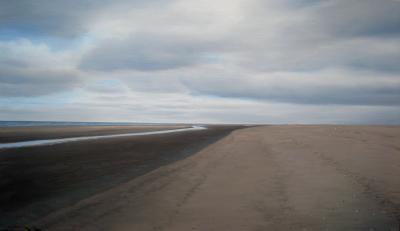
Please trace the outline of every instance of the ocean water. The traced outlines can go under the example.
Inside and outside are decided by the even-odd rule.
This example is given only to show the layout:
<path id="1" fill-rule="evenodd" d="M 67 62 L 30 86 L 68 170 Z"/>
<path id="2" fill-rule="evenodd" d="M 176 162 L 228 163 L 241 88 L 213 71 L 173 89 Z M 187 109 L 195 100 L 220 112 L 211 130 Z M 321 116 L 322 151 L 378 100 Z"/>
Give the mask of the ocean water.
<path id="1" fill-rule="evenodd" d="M 75 137 L 69 138 L 49 139 L 41 140 L 25 141 L 9 143 L 0 143 L 0 149 L 15 148 L 27 147 L 38 146 L 53 145 L 62 143 L 71 142 L 90 140 L 100 139 L 113 138 L 122 137 L 139 136 L 143 136 L 161 134 L 176 133 L 180 132 L 193 131 L 208 129 L 206 127 L 200 126 L 191 126 L 193 127 L 166 130 L 156 131 L 141 132 L 133 133 L 120 134 L 106 135 L 93 136 Z"/>
<path id="2" fill-rule="evenodd" d="M 37 126 L 117 126 L 136 125 L 163 125 L 160 123 L 146 123 L 124 122 L 79 122 L 57 121 L 0 121 L 0 127 L 21 127 L 30 126 L 28 127 Z"/>

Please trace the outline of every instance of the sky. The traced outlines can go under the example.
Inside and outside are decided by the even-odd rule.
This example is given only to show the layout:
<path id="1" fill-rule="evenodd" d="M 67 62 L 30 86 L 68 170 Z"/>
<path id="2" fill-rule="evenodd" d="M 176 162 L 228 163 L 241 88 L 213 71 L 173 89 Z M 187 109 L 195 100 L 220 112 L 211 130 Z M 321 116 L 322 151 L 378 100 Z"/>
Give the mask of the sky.
<path id="1" fill-rule="evenodd" d="M 0 120 L 106 121 L 209 123 L 323 124 L 400 124 L 400 0 L 109 0 L 0 0 Z"/>

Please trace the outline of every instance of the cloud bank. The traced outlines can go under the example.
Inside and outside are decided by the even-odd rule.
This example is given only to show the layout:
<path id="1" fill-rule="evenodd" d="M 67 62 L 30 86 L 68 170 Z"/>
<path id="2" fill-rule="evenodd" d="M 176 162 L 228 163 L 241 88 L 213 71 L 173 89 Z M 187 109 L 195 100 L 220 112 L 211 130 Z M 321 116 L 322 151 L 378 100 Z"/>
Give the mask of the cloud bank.
<path id="1" fill-rule="evenodd" d="M 86 0 L 78 2 L 61 0 L 24 1 L 1 1 L 0 6 L 0 119 L 99 120 L 112 121 L 175 122 L 281 123 L 400 123 L 400 2 L 396 0 L 303 0 L 299 1 L 289 0 L 218 0 L 156 0 L 152 1 L 104 0 Z"/>

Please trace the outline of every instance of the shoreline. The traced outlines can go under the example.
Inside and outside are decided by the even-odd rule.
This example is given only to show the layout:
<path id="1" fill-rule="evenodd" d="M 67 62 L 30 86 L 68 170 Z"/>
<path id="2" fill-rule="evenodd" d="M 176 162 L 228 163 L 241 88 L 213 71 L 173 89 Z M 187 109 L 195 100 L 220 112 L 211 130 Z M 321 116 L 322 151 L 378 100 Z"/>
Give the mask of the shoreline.
<path id="1" fill-rule="evenodd" d="M 25 141 L 45 139 L 50 139 L 67 138 L 87 136 L 109 135 L 118 134 L 141 132 L 157 131 L 164 130 L 186 128 L 191 126 L 188 125 L 141 125 L 137 126 L 43 126 L 21 127 L 8 127 L 0 128 L 0 143 L 7 143 Z"/>
<path id="2" fill-rule="evenodd" d="M 198 126 L 193 126 L 186 128 L 180 128 L 164 130 L 149 131 L 130 133 L 115 134 L 107 135 L 88 136 L 74 137 L 66 138 L 37 140 L 23 141 L 16 142 L 10 143 L 0 143 L 0 149 L 21 148 L 27 147 L 42 146 L 54 145 L 64 143 L 84 141 L 100 139 L 118 138 L 123 137 L 143 136 L 154 135 L 174 133 L 182 132 L 195 131 L 207 129 L 206 127 Z"/>

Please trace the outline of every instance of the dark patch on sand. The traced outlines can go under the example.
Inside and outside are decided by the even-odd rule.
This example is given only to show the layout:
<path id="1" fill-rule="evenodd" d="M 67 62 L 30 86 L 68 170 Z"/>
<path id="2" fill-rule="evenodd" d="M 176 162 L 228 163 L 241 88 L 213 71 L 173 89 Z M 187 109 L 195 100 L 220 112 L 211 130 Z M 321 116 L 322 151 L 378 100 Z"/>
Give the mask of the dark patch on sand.
<path id="1" fill-rule="evenodd" d="M 238 127 L 226 126 L 214 126 L 207 130 L 150 136 L 117 138 L 68 143 L 51 146 L 36 147 L 0 150 L 0 228 L 12 225 L 28 225 L 35 220 L 53 211 L 75 203 L 82 199 L 103 191 L 169 163 L 187 157 L 228 134 Z"/>

